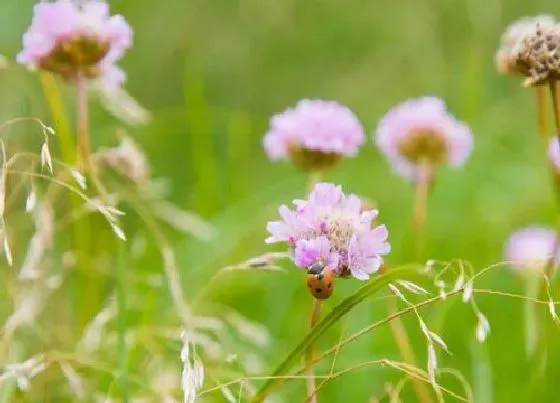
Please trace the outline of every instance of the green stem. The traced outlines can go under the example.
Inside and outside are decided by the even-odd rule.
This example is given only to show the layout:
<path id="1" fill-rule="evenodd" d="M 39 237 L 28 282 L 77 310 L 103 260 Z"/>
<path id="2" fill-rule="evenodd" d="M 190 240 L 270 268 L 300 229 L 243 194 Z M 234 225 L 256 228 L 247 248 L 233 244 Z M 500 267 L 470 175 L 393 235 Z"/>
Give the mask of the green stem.
<path id="1" fill-rule="evenodd" d="M 312 403 L 317 403 L 316 389 L 315 380 L 314 367 L 310 365 L 313 361 L 315 354 L 314 349 L 314 344 L 311 344 L 307 351 L 306 358 L 306 362 L 309 366 L 307 372 L 307 395 L 308 397 L 307 402 Z M 320 319 L 321 301 L 313 297 L 312 310 L 310 324 L 310 329 L 313 329 Z"/>
<path id="2" fill-rule="evenodd" d="M 54 77 L 51 73 L 41 72 L 39 76 L 45 99 L 49 109 L 55 131 L 60 147 L 60 151 L 64 162 L 68 164 L 73 164 L 75 160 L 75 146 L 72 131 L 62 98 Z"/>
<path id="3" fill-rule="evenodd" d="M 60 153 L 64 162 L 70 165 L 74 164 L 76 160 L 76 145 L 74 139 L 75 133 L 72 128 L 70 122 L 59 88 L 54 77 L 51 73 L 41 72 L 39 75 L 41 85 L 55 131 Z M 72 248 L 80 252 L 86 251 L 90 242 L 90 232 L 89 221 L 84 219 L 77 222 L 72 227 L 72 233 L 71 238 Z M 69 194 L 70 204 L 73 209 L 78 210 L 83 207 L 83 201 L 74 194 Z M 51 186 L 47 193 L 46 199 L 54 203 L 60 189 L 55 186 Z M 79 284 L 77 279 L 74 277 L 69 280 L 73 283 L 70 289 L 75 290 L 80 289 Z M 74 304 L 69 304 L 73 317 L 78 318 L 79 313 Z M 73 300 L 79 300 L 79 296 L 75 293 Z M 83 267 L 83 272 L 87 272 L 88 267 Z M 59 177 L 63 173 L 58 173 Z"/>
<path id="4" fill-rule="evenodd" d="M 89 170 L 90 164 L 90 145 L 88 121 L 89 121 L 88 112 L 88 100 L 86 83 L 85 78 L 79 73 L 76 78 L 76 101 L 77 123 L 77 137 L 78 151 L 80 162 L 85 170 Z"/>
<path id="5" fill-rule="evenodd" d="M 431 176 L 431 165 L 425 161 L 420 161 L 418 168 L 416 182 L 415 197 L 412 216 L 412 225 L 413 229 L 415 258 L 421 262 L 423 252 L 427 206 L 427 200 Z M 404 326 L 400 318 L 396 318 L 390 324 L 393 335 L 398 349 L 404 361 L 417 368 L 417 361 L 411 343 Z M 432 399 L 428 389 L 424 383 L 418 379 L 412 378 L 411 380 L 413 388 L 420 402 L 425 403 L 431 403 Z M 388 311 L 391 315 L 398 311 L 396 301 L 388 299 Z"/>
<path id="6" fill-rule="evenodd" d="M 117 346 L 118 352 L 119 374 L 122 401 L 126 403 L 128 400 L 127 386 L 126 382 L 127 374 L 127 369 L 128 353 L 126 343 L 126 333 L 127 329 L 126 318 L 126 284 L 127 256 L 126 246 L 125 242 L 119 242 L 119 251 L 117 273 L 117 290 L 118 328 L 118 337 Z"/>
<path id="7" fill-rule="evenodd" d="M 556 134 L 556 139 L 560 144 L 560 103 L 558 91 L 558 82 L 555 80 L 549 80 L 549 89 L 553 106 L 553 112 Z M 556 257 L 560 248 L 560 220 L 557 228 L 556 237 L 553 252 L 549 260 L 544 274 L 551 280 L 556 264 Z M 560 181 L 557 180 L 555 173 L 553 173 L 554 187 L 557 195 L 560 195 Z M 546 286 L 546 281 L 543 280 L 541 289 L 544 290 Z"/>
<path id="8" fill-rule="evenodd" d="M 420 162 L 418 169 L 418 174 L 416 182 L 415 197 L 412 221 L 414 237 L 414 245 L 415 257 L 419 262 L 422 258 L 424 244 L 425 230 L 425 226 L 427 211 L 427 200 L 431 176 L 431 165 L 426 162 Z"/>
<path id="9" fill-rule="evenodd" d="M 537 100 L 537 113 L 538 129 L 541 136 L 545 142 L 548 138 L 548 127 L 547 123 L 546 102 L 546 86 L 536 86 Z"/>
<path id="10" fill-rule="evenodd" d="M 314 170 L 309 172 L 307 187 L 308 192 L 311 192 L 317 183 L 321 182 L 321 181 L 323 177 L 323 171 L 318 170 Z"/>

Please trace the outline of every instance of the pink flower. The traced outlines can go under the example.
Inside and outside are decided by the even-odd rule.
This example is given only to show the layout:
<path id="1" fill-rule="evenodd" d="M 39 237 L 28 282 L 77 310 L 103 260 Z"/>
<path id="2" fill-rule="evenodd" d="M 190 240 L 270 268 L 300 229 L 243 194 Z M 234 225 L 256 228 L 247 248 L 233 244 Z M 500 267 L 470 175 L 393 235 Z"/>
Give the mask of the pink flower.
<path id="1" fill-rule="evenodd" d="M 320 236 L 311 240 L 303 239 L 296 243 L 294 254 L 294 260 L 297 267 L 307 267 L 319 259 L 325 259 L 328 265 L 332 267 L 337 267 L 339 257 L 337 253 L 331 251 L 331 247 L 330 242 L 326 236 Z"/>
<path id="2" fill-rule="evenodd" d="M 294 262 L 298 267 L 305 268 L 318 259 L 323 259 L 343 277 L 351 275 L 360 280 L 367 280 L 372 273 L 377 272 L 382 262 L 382 256 L 390 253 L 390 246 L 387 241 L 388 231 L 384 225 L 372 227 L 372 222 L 377 216 L 377 210 L 362 211 L 362 204 L 359 198 L 354 195 L 345 195 L 340 187 L 329 183 L 318 183 L 306 200 L 294 200 L 294 211 L 284 205 L 279 208 L 281 220 L 268 223 L 267 228 L 270 235 L 266 243 L 286 242 L 293 253 Z"/>
<path id="3" fill-rule="evenodd" d="M 35 5 L 31 25 L 23 37 L 23 49 L 17 56 L 17 61 L 32 69 L 45 69 L 61 75 L 67 79 L 75 79 L 77 74 L 90 78 L 107 78 L 107 85 L 120 86 L 124 80 L 124 74 L 114 65 L 132 44 L 132 30 L 121 15 L 110 16 L 108 3 L 101 0 L 87 0 L 80 2 L 69 0 L 58 0 L 54 2 L 42 2 Z"/>
<path id="4" fill-rule="evenodd" d="M 337 157 L 347 156 L 351 157 L 356 155 L 365 138 L 361 124 L 355 115 L 346 107 L 334 101 L 312 100 L 305 99 L 298 102 L 296 106 L 272 117 L 270 121 L 270 129 L 266 134 L 263 141 L 265 152 L 271 160 L 288 159 L 299 165 L 311 164 L 316 165 L 318 155 Z M 337 158 L 332 161 L 328 162 L 336 162 Z M 302 158 L 307 161 L 300 161 Z"/>
<path id="5" fill-rule="evenodd" d="M 553 254 L 556 240 L 555 231 L 551 229 L 532 226 L 514 232 L 507 241 L 505 252 L 505 257 L 507 261 L 511 263 L 514 268 L 522 270 L 535 270 L 540 271 L 544 269 L 548 263 L 548 261 Z M 557 255 L 556 261 L 558 264 L 559 258 Z"/>
<path id="6" fill-rule="evenodd" d="M 447 110 L 442 100 L 434 97 L 424 97 L 406 101 L 392 109 L 380 120 L 375 137 L 375 141 L 380 150 L 386 155 L 398 173 L 409 178 L 413 178 L 419 164 L 425 163 L 433 166 L 446 164 L 456 168 L 463 165 L 473 148 L 471 131 L 465 124 L 455 119 Z"/>
<path id="7" fill-rule="evenodd" d="M 558 172 L 560 172 L 560 150 L 559 141 L 558 137 L 554 136 L 551 140 L 549 145 L 548 152 L 548 156 L 550 161 Z"/>

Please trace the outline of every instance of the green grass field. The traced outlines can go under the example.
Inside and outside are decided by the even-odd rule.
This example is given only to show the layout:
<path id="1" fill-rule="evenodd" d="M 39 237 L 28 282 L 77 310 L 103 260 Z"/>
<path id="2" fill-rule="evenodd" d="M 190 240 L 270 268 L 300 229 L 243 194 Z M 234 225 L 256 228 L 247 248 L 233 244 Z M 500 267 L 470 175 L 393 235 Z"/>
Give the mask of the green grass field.
<path id="1" fill-rule="evenodd" d="M 267 252 L 284 251 L 283 247 L 264 244 L 266 222 L 277 219 L 277 206 L 306 196 L 307 177 L 288 164 L 268 162 L 261 144 L 270 116 L 305 98 L 335 99 L 355 110 L 366 129 L 368 141 L 356 158 L 345 160 L 324 178 L 376 203 L 393 249 L 386 262 L 390 268 L 414 262 L 410 219 L 414 193 L 410 185 L 392 173 L 387 162 L 374 146 L 371 138 L 379 118 L 393 105 L 410 97 L 434 95 L 444 99 L 452 113 L 469 124 L 474 134 L 475 149 L 463 170 L 441 170 L 429 199 L 425 259 L 465 259 L 477 271 L 503 260 L 504 242 L 513 230 L 533 224 L 555 227 L 559 212 L 549 174 L 544 145 L 538 135 L 534 90 L 521 88 L 521 80 L 497 74 L 493 57 L 505 26 L 522 16 L 548 13 L 560 16 L 558 3 L 547 0 L 528 2 L 483 1 L 247 0 L 183 1 L 111 0 L 111 10 L 123 14 L 135 30 L 134 44 L 120 64 L 128 74 L 126 90 L 153 115 L 146 125 L 128 126 L 107 112 L 97 97 L 91 97 L 91 136 L 95 148 L 117 145 L 116 130 L 123 129 L 146 151 L 153 177 L 166 180 L 169 190 L 166 199 L 208 221 L 215 231 L 208 241 L 161 223 L 162 231 L 175 253 L 182 294 L 193 315 L 220 319 L 220 331 L 200 330 L 198 352 L 206 368 L 204 391 L 242 376 L 267 376 L 307 334 L 311 302 L 302 273 L 288 261 L 282 261 L 283 272 L 243 271 L 216 274 L 221 268 Z M 181 402 L 180 319 L 174 307 L 153 227 L 125 202 L 123 225 L 130 241 L 120 247 L 104 220 L 96 216 L 57 229 L 44 268 L 63 275 L 62 286 L 43 298 L 34 320 L 0 339 L 0 369 L 45 351 L 68 359 L 84 385 L 83 401 L 164 401 L 154 392 L 170 381 L 170 396 Z M 458 370 L 473 389 L 473 402 L 558 402 L 555 383 L 560 375 L 559 332 L 543 304 L 535 315 L 546 331 L 535 357 L 526 351 L 527 338 L 537 330 L 531 306 L 521 299 L 481 294 L 475 299 L 491 323 L 491 334 L 483 345 L 475 340 L 476 317 L 460 297 L 450 297 L 420 311 L 428 326 L 444 338 L 452 354 L 438 349 L 439 368 Z M 59 132 L 51 141 L 52 153 L 64 159 L 60 135 L 61 115 L 52 115 L 38 76 L 13 62 L 31 17 L 32 0 L 4 0 L 0 2 L 0 52 L 9 62 L 0 72 L 0 123 L 21 116 L 37 116 Z M 318 394 L 318 402 L 367 402 L 384 394 L 386 384 L 396 385 L 404 374 L 387 366 L 371 364 L 331 380 Z M 0 317 L 6 321 L 17 305 L 16 297 L 42 289 L 20 284 L 17 277 L 34 227 L 21 209 L 27 195 L 20 193 L 6 211 L 6 220 L 13 237 L 14 268 L 2 263 L 4 283 L 0 292 Z M 318 365 L 317 374 L 339 371 L 363 362 L 381 359 L 402 360 L 389 327 L 383 326 L 341 349 L 333 365 L 332 357 Z M 13 381 L 0 382 L 0 397 L 4 402 L 79 401 L 57 363 L 53 364 L 31 381 L 28 391 L 18 391 Z M 323 350 L 387 315 L 387 287 L 349 312 L 317 341 L 317 350 Z M 107 321 L 99 347 L 88 355 L 78 347 L 85 327 L 117 293 L 125 307 Z M 475 288 L 525 294 L 529 281 L 504 267 L 491 270 L 475 282 Z M 23 122 L 1 130 L 9 151 L 40 150 L 40 127 Z M 421 368 L 426 369 L 426 341 L 413 314 L 402 318 Z M 305 381 L 295 379 L 275 392 L 274 401 L 297 402 L 305 400 Z M 359 288 L 358 280 L 340 281 L 334 296 L 323 305 L 326 313 Z M 64 105 L 63 115 L 74 128 L 73 88 L 57 81 Z M 440 384 L 465 397 L 461 382 L 442 372 Z M 64 252 L 74 247 L 79 251 L 73 269 L 61 269 Z M 220 402 L 226 399 L 219 390 L 201 395 L 200 402 Z M 417 401 L 409 382 L 400 396 L 403 402 Z M 253 330 L 246 322 L 239 325 L 239 316 L 263 326 Z M 77 238 L 75 228 L 85 228 L 84 239 Z M 265 381 L 255 379 L 250 382 L 257 390 Z M 558 284 L 552 285 L 553 298 L 558 299 Z M 445 401 L 462 401 L 446 394 Z M 236 397 L 239 385 L 229 386 Z M 238 360 L 225 362 L 233 353 Z"/>

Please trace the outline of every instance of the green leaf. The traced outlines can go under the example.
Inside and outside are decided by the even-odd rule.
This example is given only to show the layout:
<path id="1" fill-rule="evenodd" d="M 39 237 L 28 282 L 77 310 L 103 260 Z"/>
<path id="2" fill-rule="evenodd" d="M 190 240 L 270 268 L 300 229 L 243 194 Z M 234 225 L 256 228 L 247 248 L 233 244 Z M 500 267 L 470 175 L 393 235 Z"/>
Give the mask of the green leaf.
<path id="1" fill-rule="evenodd" d="M 410 276 L 418 273 L 418 266 L 412 266 L 408 265 L 406 266 L 390 270 L 384 274 L 374 277 L 332 309 L 333 310 L 319 322 L 288 355 L 278 366 L 269 379 L 253 398 L 253 402 L 262 402 L 270 392 L 282 382 L 278 377 L 286 374 L 298 360 L 299 357 L 329 329 L 340 320 L 353 308 L 381 290 L 391 282 L 397 279 Z"/>

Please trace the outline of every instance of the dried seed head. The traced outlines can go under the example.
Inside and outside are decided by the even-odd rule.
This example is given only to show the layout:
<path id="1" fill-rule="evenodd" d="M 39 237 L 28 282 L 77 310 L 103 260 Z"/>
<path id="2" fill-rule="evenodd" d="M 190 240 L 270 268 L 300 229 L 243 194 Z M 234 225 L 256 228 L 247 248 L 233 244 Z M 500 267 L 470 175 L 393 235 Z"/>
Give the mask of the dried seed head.
<path id="1" fill-rule="evenodd" d="M 534 86 L 542 84 L 548 80 L 560 78 L 560 25 L 556 23 L 551 16 L 538 16 L 530 18 L 524 18 L 511 25 L 502 36 L 500 47 L 496 55 L 496 62 L 498 70 L 502 73 L 507 74 L 527 76 L 523 86 Z"/>
<path id="2" fill-rule="evenodd" d="M 490 324 L 486 316 L 479 312 L 478 312 L 477 316 L 478 322 L 476 328 L 476 337 L 479 342 L 482 343 L 485 341 L 490 332 Z"/>
<path id="3" fill-rule="evenodd" d="M 183 364 L 183 368 L 181 376 L 181 385 L 183 392 L 183 401 L 186 403 L 194 403 L 199 389 L 202 387 L 204 379 L 204 368 L 202 362 L 195 357 L 192 356 L 190 347 L 191 341 L 186 331 L 184 331 L 182 335 L 183 344 L 183 348 L 181 349 L 180 358 Z"/>

